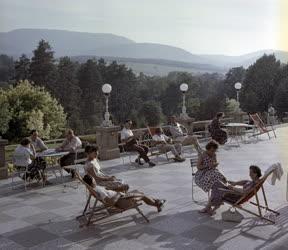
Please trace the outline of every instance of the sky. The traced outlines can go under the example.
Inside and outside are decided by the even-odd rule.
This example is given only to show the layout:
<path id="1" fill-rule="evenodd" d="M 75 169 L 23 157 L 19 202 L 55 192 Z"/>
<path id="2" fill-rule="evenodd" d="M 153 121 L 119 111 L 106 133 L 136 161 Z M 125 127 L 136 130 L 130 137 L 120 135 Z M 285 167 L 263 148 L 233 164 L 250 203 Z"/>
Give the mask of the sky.
<path id="1" fill-rule="evenodd" d="M 44 28 L 99 33 L 111 33 L 129 38 L 137 42 L 146 42 L 166 44 L 182 48 L 196 54 L 215 54 L 238 55 L 265 49 L 284 49 L 288 51 L 288 36 L 286 32 L 288 24 L 288 0 L 101 0 L 0 0 L 0 32 L 6 32 L 14 29 L 25 28 Z"/>

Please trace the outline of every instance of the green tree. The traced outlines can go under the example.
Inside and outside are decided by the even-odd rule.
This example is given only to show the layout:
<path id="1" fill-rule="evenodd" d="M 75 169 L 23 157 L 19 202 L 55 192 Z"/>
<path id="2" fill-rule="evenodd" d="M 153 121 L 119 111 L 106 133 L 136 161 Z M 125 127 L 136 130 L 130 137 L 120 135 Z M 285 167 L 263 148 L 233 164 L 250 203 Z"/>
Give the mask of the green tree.
<path id="1" fill-rule="evenodd" d="M 288 112 L 288 78 L 286 78 L 281 81 L 276 91 L 275 90 L 274 102 L 274 106 L 277 112 L 279 117 L 281 118 L 283 117 L 285 112 Z"/>
<path id="2" fill-rule="evenodd" d="M 232 68 L 227 72 L 225 76 L 225 80 L 223 82 L 223 91 L 226 97 L 236 99 L 236 91 L 234 87 L 234 86 L 236 82 L 240 82 L 242 83 L 245 78 L 246 70 L 242 67 L 236 67 Z"/>
<path id="3" fill-rule="evenodd" d="M 84 122 L 84 126 L 90 128 L 93 126 L 99 125 L 102 120 L 103 100 L 103 95 L 101 89 L 103 82 L 102 77 L 98 69 L 97 62 L 94 60 L 87 60 L 87 62 L 81 65 L 78 74 L 78 84 L 81 89 L 82 93 L 81 100 L 82 100 L 81 107 L 81 117 Z"/>
<path id="4" fill-rule="evenodd" d="M 69 57 L 60 58 L 57 68 L 58 73 L 57 76 L 57 81 L 55 94 L 57 98 L 64 108 L 64 110 L 67 114 L 67 118 L 69 127 L 75 129 L 79 132 L 80 128 L 79 127 L 81 123 L 79 120 L 80 116 L 80 112 L 81 108 L 79 104 L 81 99 L 82 91 L 78 84 L 77 78 L 77 64 L 71 61 Z"/>
<path id="5" fill-rule="evenodd" d="M 146 125 L 151 126 L 156 126 L 160 125 L 162 118 L 162 112 L 160 104 L 154 101 L 148 101 L 144 103 L 140 111 L 140 113 L 144 118 Z"/>
<path id="6" fill-rule="evenodd" d="M 11 117 L 9 123 L 9 130 L 3 136 L 10 140 L 15 140 L 24 137 L 28 135 L 29 130 L 33 129 L 37 129 L 47 138 L 55 138 L 61 135 L 66 124 L 66 114 L 65 114 L 62 106 L 42 87 L 34 86 L 26 80 L 25 81 L 21 81 L 14 87 L 11 86 L 8 90 L 1 91 L 6 97 L 9 104 L 10 110 L 12 110 Z"/>
<path id="7" fill-rule="evenodd" d="M 266 54 L 260 58 L 252 65 L 248 68 L 245 79 L 243 83 L 243 87 L 240 93 L 240 101 L 241 107 L 244 111 L 248 112 L 252 112 L 252 110 L 259 112 L 263 112 L 267 110 L 269 104 L 273 102 L 274 95 L 276 90 L 278 86 L 278 76 L 280 72 L 280 61 L 277 61 L 275 55 L 266 55 Z M 253 102 L 255 106 L 250 105 Z M 250 100 L 253 96 L 254 100 Z"/>
<path id="8" fill-rule="evenodd" d="M 33 56 L 31 60 L 30 69 L 31 75 L 31 79 L 36 85 L 43 86 L 52 93 L 54 94 L 55 90 L 56 72 L 56 67 L 54 64 L 54 51 L 52 51 L 52 48 L 49 43 L 44 40 L 41 40 L 38 45 L 38 46 L 33 52 Z"/>
<path id="9" fill-rule="evenodd" d="M 14 75 L 14 63 L 13 58 L 3 54 L 1 55 L 0 56 L 0 81 L 7 82 L 12 79 L 13 79 Z"/>
<path id="10" fill-rule="evenodd" d="M 20 58 L 15 63 L 15 79 L 16 81 L 25 80 L 29 80 L 30 78 L 30 59 L 24 54 L 22 54 Z"/>
<path id="11" fill-rule="evenodd" d="M 9 122 L 11 119 L 12 115 L 12 111 L 10 106 L 6 95 L 4 91 L 0 89 L 0 134 L 2 134 L 6 133 L 9 127 Z"/>

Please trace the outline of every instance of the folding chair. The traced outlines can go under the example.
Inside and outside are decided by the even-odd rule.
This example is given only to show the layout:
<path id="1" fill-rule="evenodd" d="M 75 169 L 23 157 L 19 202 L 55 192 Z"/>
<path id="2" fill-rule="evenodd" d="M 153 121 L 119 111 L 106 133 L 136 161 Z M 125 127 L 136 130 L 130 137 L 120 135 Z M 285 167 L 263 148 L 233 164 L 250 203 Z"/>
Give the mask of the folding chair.
<path id="1" fill-rule="evenodd" d="M 256 136 L 267 133 L 270 140 L 271 138 L 269 132 L 273 132 L 275 138 L 276 138 L 276 134 L 274 128 L 272 124 L 268 126 L 272 129 L 268 129 L 268 127 L 262 120 L 258 114 L 259 113 L 254 113 L 256 114 L 249 114 L 249 116 L 258 130 L 259 131 L 256 135 L 255 133 L 251 136 Z"/>
<path id="2" fill-rule="evenodd" d="M 92 223 L 94 223 L 110 217 L 114 215 L 123 213 L 124 212 L 129 210 L 134 209 L 144 218 L 147 223 L 149 223 L 149 219 L 143 214 L 139 207 L 143 204 L 135 199 L 135 203 L 130 207 L 125 209 L 120 209 L 113 205 L 105 204 L 105 201 L 101 200 L 101 199 L 97 194 L 95 190 L 85 182 L 79 174 L 80 173 L 76 173 L 76 178 L 78 178 L 81 183 L 85 186 L 89 193 L 89 195 L 83 211 L 81 215 L 75 218 L 78 220 L 84 219 L 84 223 L 79 225 L 81 226 L 79 227 L 88 226 Z M 94 202 L 92 207 L 89 210 L 89 205 L 91 201 L 94 197 Z M 97 206 L 98 202 L 102 204 L 98 208 Z"/>
<path id="3" fill-rule="evenodd" d="M 163 154 L 165 154 L 167 161 L 169 162 L 170 158 L 169 160 L 168 152 L 160 152 L 160 151 L 156 145 L 156 144 L 153 140 L 153 135 L 155 135 L 155 132 L 157 128 L 160 128 L 158 127 L 147 127 L 148 132 L 150 140 L 146 140 L 149 141 L 149 148 L 151 156 L 156 156 L 156 157 L 158 163 L 158 157 Z"/>
<path id="4" fill-rule="evenodd" d="M 199 154 L 197 155 L 193 154 L 190 160 L 190 165 L 192 172 L 192 199 L 195 203 L 196 201 L 194 197 L 194 186 L 196 185 L 195 180 L 195 175 L 197 170 L 195 172 L 194 169 L 197 169 L 198 159 L 199 158 Z M 208 200 L 210 197 L 210 192 L 208 192 Z"/>
<path id="5" fill-rule="evenodd" d="M 268 177 L 270 175 L 274 172 L 272 171 L 262 177 L 256 185 L 251 191 L 244 195 L 238 192 L 230 190 L 219 188 L 219 190 L 223 191 L 228 194 L 243 195 L 234 203 L 233 203 L 227 199 L 225 199 L 225 195 L 224 194 L 224 199 L 223 201 L 228 204 L 235 208 L 237 208 L 255 216 L 261 219 L 265 220 L 274 224 L 276 222 L 274 221 L 264 217 L 262 211 L 262 209 L 271 212 L 277 216 L 281 215 L 280 214 L 280 213 L 276 211 L 269 208 L 264 188 L 264 184 Z M 249 203 L 252 205 L 257 207 L 258 213 L 255 212 L 242 207 L 245 203 Z M 264 201 L 264 205 L 260 203 L 258 193 L 261 189 Z M 255 198 L 256 202 L 252 201 L 250 201 L 255 195 Z"/>

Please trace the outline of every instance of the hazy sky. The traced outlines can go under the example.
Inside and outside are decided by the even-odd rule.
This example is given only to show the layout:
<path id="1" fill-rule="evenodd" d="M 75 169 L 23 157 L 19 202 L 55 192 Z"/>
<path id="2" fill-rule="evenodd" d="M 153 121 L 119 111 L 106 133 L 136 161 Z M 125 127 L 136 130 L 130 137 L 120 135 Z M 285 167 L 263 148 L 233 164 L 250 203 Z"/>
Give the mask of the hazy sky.
<path id="1" fill-rule="evenodd" d="M 263 49 L 278 49 L 279 39 L 279 0 L 101 0 L 0 0 L 0 31 L 8 31 L 19 28 L 39 28 L 62 29 L 76 31 L 110 33 L 125 36 L 137 42 L 147 42 L 160 43 L 180 47 L 194 53 L 225 54 L 236 55 Z"/>

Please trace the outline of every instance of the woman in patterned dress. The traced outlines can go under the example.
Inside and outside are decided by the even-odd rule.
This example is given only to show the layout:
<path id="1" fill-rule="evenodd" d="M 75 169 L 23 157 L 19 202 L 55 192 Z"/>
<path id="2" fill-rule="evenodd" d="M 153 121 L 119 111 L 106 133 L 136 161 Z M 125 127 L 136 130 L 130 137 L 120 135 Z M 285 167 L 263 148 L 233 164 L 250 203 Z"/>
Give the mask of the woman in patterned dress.
<path id="1" fill-rule="evenodd" d="M 197 165 L 197 169 L 198 169 L 195 175 L 195 181 L 196 185 L 197 185 L 206 192 L 209 192 L 215 183 L 219 181 L 226 183 L 226 179 L 223 175 L 217 168 L 219 164 L 217 161 L 216 156 L 216 152 L 218 148 L 218 144 L 214 141 L 210 141 L 206 146 L 206 150 L 203 153 L 199 154 L 199 157 Z M 203 212 L 206 212 L 205 208 L 204 210 L 200 210 Z"/>
<path id="2" fill-rule="evenodd" d="M 218 113 L 217 114 L 215 118 L 214 118 L 209 126 L 209 131 L 211 135 L 212 139 L 216 141 L 221 145 L 225 144 L 227 141 L 228 135 L 227 137 L 227 132 L 221 128 L 220 119 L 224 117 L 224 113 L 220 112 Z"/>

